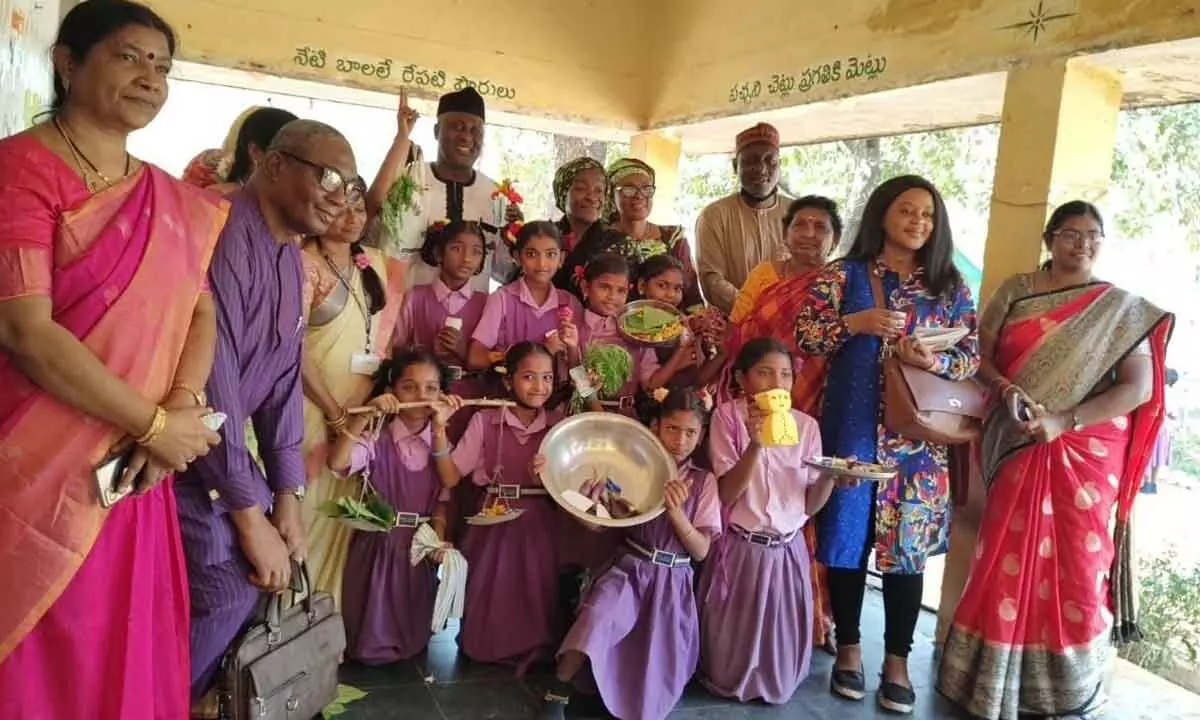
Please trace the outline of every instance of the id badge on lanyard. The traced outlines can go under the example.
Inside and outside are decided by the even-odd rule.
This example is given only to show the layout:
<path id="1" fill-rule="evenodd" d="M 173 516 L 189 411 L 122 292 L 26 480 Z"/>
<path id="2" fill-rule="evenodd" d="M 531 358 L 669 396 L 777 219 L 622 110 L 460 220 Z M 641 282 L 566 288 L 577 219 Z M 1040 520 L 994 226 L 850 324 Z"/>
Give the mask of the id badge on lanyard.
<path id="1" fill-rule="evenodd" d="M 367 346 L 363 352 L 354 354 L 351 359 L 351 373 L 356 375 L 373 376 L 379 371 L 383 359 L 371 350 L 372 342 L 372 321 L 369 314 L 364 313 L 366 317 L 367 335 Z"/>

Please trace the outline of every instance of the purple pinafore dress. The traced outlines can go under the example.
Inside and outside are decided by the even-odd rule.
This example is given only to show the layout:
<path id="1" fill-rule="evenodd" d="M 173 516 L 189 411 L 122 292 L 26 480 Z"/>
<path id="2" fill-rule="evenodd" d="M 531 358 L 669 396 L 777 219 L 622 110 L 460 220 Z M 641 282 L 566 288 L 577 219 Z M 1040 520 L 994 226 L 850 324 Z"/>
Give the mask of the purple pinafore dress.
<path id="1" fill-rule="evenodd" d="M 545 342 L 547 334 L 559 327 L 558 312 L 545 312 L 539 317 L 533 308 L 521 301 L 521 289 L 522 281 L 519 280 L 500 289 L 497 294 L 505 294 L 504 298 L 498 298 L 492 302 L 504 300 L 505 311 L 498 326 L 496 349 L 504 349 L 524 341 Z M 568 292 L 553 287 L 559 309 L 565 307 L 570 308 L 575 322 L 579 322 L 581 310 L 578 300 Z"/>
<path id="2" fill-rule="evenodd" d="M 557 507 L 538 480 L 530 475 L 530 464 L 555 416 L 546 416 L 543 426 L 531 431 L 514 425 L 518 422 L 503 409 L 486 409 L 476 414 L 471 425 L 480 424 L 483 431 L 478 466 L 472 471 L 472 482 L 481 487 L 495 486 L 510 507 L 526 511 L 519 518 L 503 524 L 468 526 L 461 548 L 469 563 L 464 614 L 458 642 L 465 655 L 476 662 L 512 664 L 522 675 L 532 662 L 551 658 L 563 625 L 558 599 L 559 564 L 556 543 L 559 518 Z M 541 493 L 513 498 L 515 486 Z M 472 439 L 477 435 L 469 428 L 466 439 Z M 485 495 L 479 507 L 493 496 Z"/>
<path id="3" fill-rule="evenodd" d="M 417 433 L 398 438 L 393 435 L 393 424 L 388 424 L 374 443 L 374 456 L 367 465 L 367 477 L 379 495 L 400 514 L 407 513 L 400 526 L 388 533 L 355 532 L 351 540 L 344 574 L 342 610 L 347 634 L 346 656 L 367 664 L 383 664 L 413 657 L 426 647 L 432 634 L 431 625 L 437 586 L 436 569 L 426 561 L 414 567 L 410 562 L 410 550 L 417 520 L 431 517 L 443 492 L 430 456 L 430 432 L 428 427 Z"/>
<path id="4" fill-rule="evenodd" d="M 411 289 L 407 302 L 411 304 L 412 339 L 411 346 L 434 349 L 437 335 L 445 325 L 445 321 L 450 316 L 445 305 L 437 299 L 433 285 L 420 285 Z M 475 399 L 497 395 L 500 390 L 498 384 L 488 378 L 484 372 L 467 372 L 461 366 L 451 374 L 462 376 L 452 382 L 449 389 L 450 393 L 461 397 Z M 488 297 L 484 292 L 473 294 L 461 310 L 452 316 L 462 320 L 461 334 L 466 338 L 471 338 L 478 324 Z M 474 412 L 474 408 L 463 408 L 452 417 L 447 430 L 449 439 L 453 444 L 459 440 Z"/>
<path id="5" fill-rule="evenodd" d="M 650 522 L 630 529 L 624 537 L 648 551 L 660 550 L 673 556 L 658 553 L 656 563 L 625 542 L 607 570 L 598 576 L 585 593 L 577 619 L 567 635 L 560 652 L 572 650 L 585 654 L 589 660 L 591 675 L 608 711 L 620 719 L 659 720 L 671 713 L 699 664 L 700 634 L 692 567 L 686 550 L 665 513 Z M 697 529 L 719 534 L 720 519 L 714 480 L 710 474 L 688 462 L 679 471 L 692 479 L 691 492 L 683 508 Z M 704 511 L 697 513 L 707 485 L 708 502 Z"/>

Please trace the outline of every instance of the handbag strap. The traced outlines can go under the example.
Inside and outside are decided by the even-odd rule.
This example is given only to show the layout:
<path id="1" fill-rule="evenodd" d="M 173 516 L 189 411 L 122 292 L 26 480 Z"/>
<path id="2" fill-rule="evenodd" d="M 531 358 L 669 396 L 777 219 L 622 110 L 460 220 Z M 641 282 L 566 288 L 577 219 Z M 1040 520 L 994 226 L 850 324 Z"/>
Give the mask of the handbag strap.
<path id="1" fill-rule="evenodd" d="M 292 578 L 289 588 L 292 594 L 292 600 L 294 604 L 298 596 L 303 592 L 303 597 L 300 601 L 304 608 L 306 614 L 311 618 L 313 614 L 313 588 L 307 564 L 308 563 L 292 559 Z M 279 631 L 283 609 L 283 592 L 278 592 L 268 597 L 262 622 L 266 627 L 269 634 L 277 635 Z"/>
<path id="2" fill-rule="evenodd" d="M 876 273 L 874 268 L 868 268 L 867 271 L 869 282 L 876 307 L 880 309 L 889 309 L 885 301 L 883 291 L 881 277 Z"/>

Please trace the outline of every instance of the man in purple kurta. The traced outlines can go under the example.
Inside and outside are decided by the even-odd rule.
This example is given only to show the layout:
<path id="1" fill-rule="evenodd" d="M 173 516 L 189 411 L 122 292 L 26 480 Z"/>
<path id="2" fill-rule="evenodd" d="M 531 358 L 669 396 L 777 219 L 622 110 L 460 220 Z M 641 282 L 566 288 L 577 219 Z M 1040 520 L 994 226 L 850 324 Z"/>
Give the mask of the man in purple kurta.
<path id="1" fill-rule="evenodd" d="M 218 332 L 213 369 L 207 387 L 208 404 L 227 416 L 220 444 L 179 478 L 176 488 L 191 589 L 191 663 L 193 699 L 201 698 L 208 689 L 219 662 L 250 617 L 263 593 L 283 590 L 290 581 L 290 559 L 303 560 L 306 542 L 300 512 L 305 476 L 302 454 L 301 344 L 304 336 L 301 260 L 297 237 L 322 234 L 361 189 L 351 148 L 338 131 L 320 123 L 298 119 L 282 128 L 246 188 L 232 197 L 232 209 L 213 256 L 209 278 L 218 318 Z M 263 468 L 256 464 L 244 441 L 246 420 L 252 421 Z"/>

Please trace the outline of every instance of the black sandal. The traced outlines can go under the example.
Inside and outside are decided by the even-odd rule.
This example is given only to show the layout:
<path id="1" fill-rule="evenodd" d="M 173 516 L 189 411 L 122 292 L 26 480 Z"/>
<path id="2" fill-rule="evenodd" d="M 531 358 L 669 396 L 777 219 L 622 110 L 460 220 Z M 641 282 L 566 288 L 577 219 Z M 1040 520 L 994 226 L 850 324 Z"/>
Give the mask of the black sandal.
<path id="1" fill-rule="evenodd" d="M 856 701 L 862 701 L 865 697 L 865 674 L 860 664 L 860 669 L 856 671 L 840 669 L 835 666 L 831 673 L 830 686 L 831 693 L 841 698 Z"/>
<path id="2" fill-rule="evenodd" d="M 898 714 L 912 714 L 917 697 L 913 688 L 884 680 L 881 674 L 881 683 L 877 695 L 878 704 L 884 710 Z"/>

